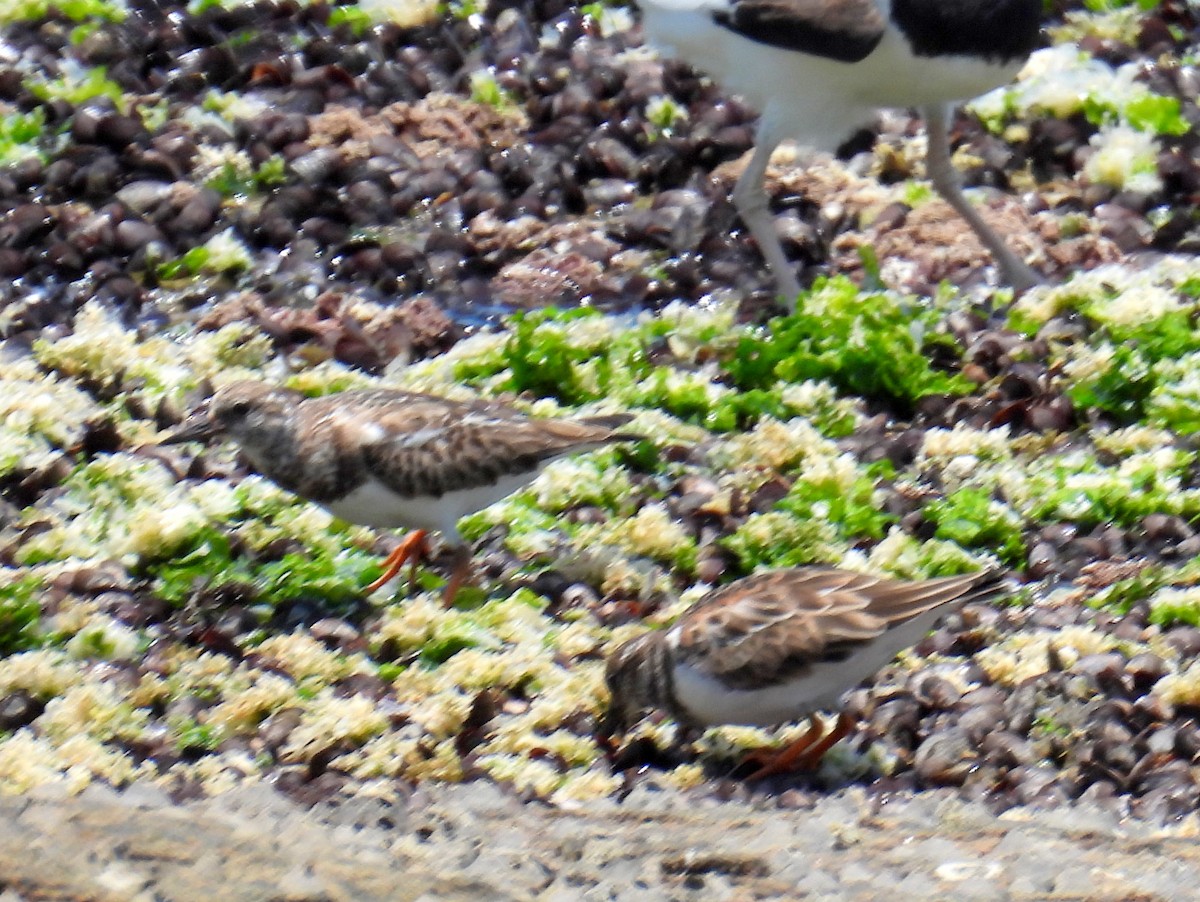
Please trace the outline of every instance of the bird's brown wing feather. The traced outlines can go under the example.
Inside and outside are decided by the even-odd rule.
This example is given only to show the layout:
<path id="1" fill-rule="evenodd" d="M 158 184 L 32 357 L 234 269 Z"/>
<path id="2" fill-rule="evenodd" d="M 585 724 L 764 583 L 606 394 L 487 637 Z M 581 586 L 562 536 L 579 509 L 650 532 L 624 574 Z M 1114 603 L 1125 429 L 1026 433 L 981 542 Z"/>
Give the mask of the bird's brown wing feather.
<path id="1" fill-rule="evenodd" d="M 874 0 L 732 0 L 727 10 L 721 10 L 713 14 L 714 21 L 719 25 L 757 42 L 843 62 L 858 62 L 870 54 L 881 41 L 887 22 Z"/>
<path id="2" fill-rule="evenodd" d="M 457 401 L 424 394 L 387 390 L 356 392 L 354 397 L 337 404 L 335 395 L 325 399 L 338 428 L 361 448 L 365 467 L 378 480 L 401 495 L 442 495 L 449 491 L 493 484 L 505 475 L 535 472 L 541 464 L 565 454 L 594 448 L 615 441 L 638 439 L 615 429 L 630 418 L 617 415 L 590 420 L 534 419 L 504 404 L 481 401 Z"/>
<path id="3" fill-rule="evenodd" d="M 692 665 L 737 688 L 759 688 L 800 676 L 816 662 L 838 658 L 854 645 L 875 639 L 890 627 L 951 601 L 984 599 L 997 592 L 995 574 L 973 574 L 916 582 L 903 582 L 840 570 L 805 568 L 757 574 L 714 593 L 690 610 L 677 626 L 678 650 Z"/>

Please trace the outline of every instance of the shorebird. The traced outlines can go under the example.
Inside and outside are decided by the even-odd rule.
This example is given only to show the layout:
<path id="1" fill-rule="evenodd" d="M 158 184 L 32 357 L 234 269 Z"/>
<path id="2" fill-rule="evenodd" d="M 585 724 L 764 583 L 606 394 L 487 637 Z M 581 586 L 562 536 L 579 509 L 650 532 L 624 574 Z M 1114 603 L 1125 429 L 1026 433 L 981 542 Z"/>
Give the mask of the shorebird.
<path id="1" fill-rule="evenodd" d="M 616 415 L 575 420 L 531 418 L 506 405 L 485 401 L 461 402 L 421 393 L 384 389 L 351 391 L 309 399 L 292 390 L 243 380 L 221 388 L 208 403 L 160 443 L 202 440 L 217 434 L 231 437 L 258 471 L 282 487 L 322 507 L 347 522 L 378 528 L 406 527 L 413 530 L 385 560 L 383 574 L 365 589 L 369 594 L 386 584 L 410 559 L 414 565 L 428 553 L 427 533 L 436 530 L 455 552 L 455 568 L 443 594 L 448 607 L 469 571 L 470 551 L 457 529 L 458 519 L 493 504 L 532 482 L 546 465 L 559 457 L 622 441 L 638 441 L 642 437 L 615 431 L 631 417 Z"/>
<path id="2" fill-rule="evenodd" d="M 785 255 L 771 216 L 763 182 L 772 151 L 788 137 L 815 151 L 834 151 L 885 107 L 920 108 L 928 134 L 927 171 L 936 190 L 968 224 L 991 253 L 1005 282 L 1021 291 L 1042 281 L 998 236 L 963 195 L 952 160 L 947 122 L 953 105 L 1010 82 L 1038 42 L 1043 0 L 639 0 L 647 40 L 699 69 L 744 98 L 761 113 L 754 150 L 732 193 L 733 203 L 758 244 L 783 299 L 794 308 L 801 286 Z"/>
<path id="3" fill-rule="evenodd" d="M 922 581 L 902 581 L 831 568 L 799 568 L 758 573 L 716 590 L 692 606 L 667 630 L 648 632 L 617 647 L 607 658 L 606 681 L 612 701 L 601 734 L 623 732 L 645 709 L 660 708 L 688 727 L 730 724 L 773 726 L 809 717 L 811 726 L 801 738 L 779 752 L 755 752 L 749 760 L 760 765 L 751 780 L 791 770 L 813 770 L 827 751 L 853 728 L 853 721 L 842 712 L 828 734 L 817 712 L 837 707 L 842 694 L 879 670 L 901 650 L 921 640 L 939 616 L 968 602 L 986 601 L 1002 593 L 998 570 Z"/>

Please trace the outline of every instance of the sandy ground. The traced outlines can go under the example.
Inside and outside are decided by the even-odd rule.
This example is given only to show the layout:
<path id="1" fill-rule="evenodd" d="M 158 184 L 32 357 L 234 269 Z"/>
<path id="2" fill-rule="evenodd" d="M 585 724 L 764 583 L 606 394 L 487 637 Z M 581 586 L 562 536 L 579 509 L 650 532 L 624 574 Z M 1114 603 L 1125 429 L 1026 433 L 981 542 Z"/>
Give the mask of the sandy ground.
<path id="1" fill-rule="evenodd" d="M 997 817 L 980 806 L 934 792 L 887 800 L 854 790 L 820 798 L 808 809 L 781 809 L 774 803 L 704 802 L 673 792 L 639 789 L 622 803 L 605 802 L 569 812 L 519 801 L 489 783 L 421 788 L 402 806 L 367 800 L 303 810 L 263 785 L 188 805 L 174 805 L 156 791 L 138 786 L 120 795 L 95 785 L 74 799 L 49 793 L 0 799 L 0 902 L 37 899 L 118 902 L 235 899 L 243 902 L 504 899 L 575 900 L 625 899 L 1004 900 L 1193 900 L 1200 881 L 1200 850 L 1194 821 L 1164 827 L 1120 819 L 1083 806 L 1043 812 L 1016 808 Z"/>

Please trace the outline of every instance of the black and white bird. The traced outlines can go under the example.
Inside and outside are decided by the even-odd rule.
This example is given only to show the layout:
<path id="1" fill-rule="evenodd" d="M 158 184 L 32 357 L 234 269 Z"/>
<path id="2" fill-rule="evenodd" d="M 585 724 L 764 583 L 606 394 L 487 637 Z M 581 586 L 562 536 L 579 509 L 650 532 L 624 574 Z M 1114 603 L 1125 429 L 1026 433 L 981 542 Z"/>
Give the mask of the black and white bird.
<path id="1" fill-rule="evenodd" d="M 920 108 L 928 132 L 927 171 L 935 189 L 967 222 L 994 257 L 1004 282 L 1022 290 L 1042 281 L 986 223 L 964 196 L 951 160 L 948 125 L 952 105 L 1010 82 L 1038 42 L 1042 0 L 638 0 L 648 41 L 687 62 L 744 98 L 761 113 L 754 153 L 733 190 L 732 200 L 764 255 L 782 296 L 793 306 L 801 289 L 787 260 L 769 211 L 763 180 L 772 151 L 789 137 L 814 151 L 834 151 L 884 108 Z"/>

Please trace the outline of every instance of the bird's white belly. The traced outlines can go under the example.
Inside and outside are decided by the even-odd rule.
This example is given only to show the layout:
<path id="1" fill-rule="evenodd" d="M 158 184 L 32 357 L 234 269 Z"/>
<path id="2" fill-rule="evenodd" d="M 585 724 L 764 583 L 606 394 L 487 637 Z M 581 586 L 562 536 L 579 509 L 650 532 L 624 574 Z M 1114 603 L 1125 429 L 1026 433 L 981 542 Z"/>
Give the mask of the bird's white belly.
<path id="1" fill-rule="evenodd" d="M 859 128 L 872 122 L 878 108 L 918 106 L 963 101 L 1011 81 L 1021 64 L 1000 65 L 962 56 L 914 57 L 905 38 L 892 26 L 872 53 L 860 62 L 848 63 L 755 42 L 720 26 L 712 20 L 712 6 L 692 0 L 640 0 L 646 39 L 670 54 L 693 64 L 730 91 L 741 95 L 769 121 L 778 138 L 794 138 L 818 150 L 833 151 Z"/>
<path id="2" fill-rule="evenodd" d="M 755 691 L 731 690 L 715 679 L 689 666 L 680 664 L 673 671 L 675 698 L 695 722 L 708 725 L 731 724 L 758 726 L 770 726 L 796 720 L 812 712 L 836 705 L 842 693 L 856 684 L 847 680 L 844 666 L 823 664 L 815 667 L 803 676 L 781 684 Z"/>
<path id="3" fill-rule="evenodd" d="M 501 477 L 496 484 L 449 492 L 439 497 L 429 496 L 403 497 L 392 492 L 377 480 L 371 479 L 341 499 L 322 505 L 332 514 L 349 522 L 377 528 L 397 528 L 422 529 L 441 532 L 449 542 L 459 541 L 456 525 L 459 519 L 494 504 L 529 484 L 536 477 L 537 471 Z"/>
<path id="4" fill-rule="evenodd" d="M 757 43 L 714 24 L 709 10 L 681 5 L 642 2 L 644 31 L 648 41 L 665 52 L 691 64 L 708 75 L 729 92 L 739 94 L 760 113 L 769 112 L 779 128 L 781 138 L 795 137 L 818 150 L 833 150 L 855 129 L 870 120 L 874 114 L 873 106 L 849 102 L 840 82 L 851 71 L 851 65 Z"/>
<path id="5" fill-rule="evenodd" d="M 877 107 L 903 107 L 966 101 L 1012 81 L 1023 65 L 1023 60 L 1009 63 L 990 62 L 976 57 L 953 55 L 933 57 L 914 56 L 907 42 L 896 29 L 890 28 L 873 53 L 859 65 L 862 77 L 858 85 L 859 94 L 865 102 Z"/>
<path id="6" fill-rule="evenodd" d="M 730 724 L 769 726 L 796 720 L 812 712 L 837 707 L 842 695 L 876 673 L 902 649 L 909 647 L 925 636 L 939 617 L 954 609 L 956 605 L 943 605 L 889 630 L 873 642 L 858 647 L 845 660 L 816 663 L 801 675 L 789 681 L 755 691 L 731 690 L 714 678 L 684 663 L 677 664 L 673 671 L 675 699 L 696 722 L 709 725 Z"/>

